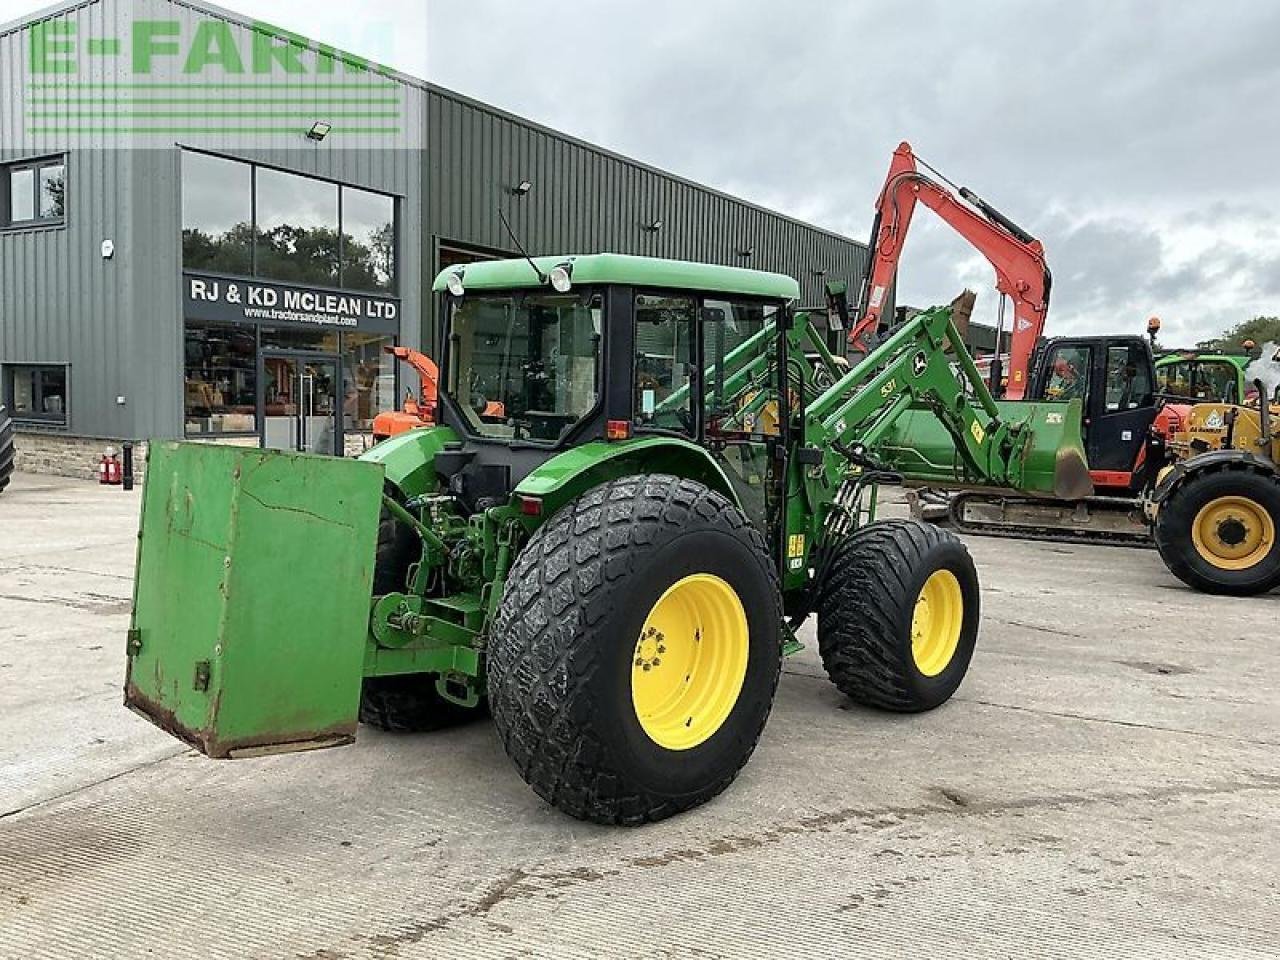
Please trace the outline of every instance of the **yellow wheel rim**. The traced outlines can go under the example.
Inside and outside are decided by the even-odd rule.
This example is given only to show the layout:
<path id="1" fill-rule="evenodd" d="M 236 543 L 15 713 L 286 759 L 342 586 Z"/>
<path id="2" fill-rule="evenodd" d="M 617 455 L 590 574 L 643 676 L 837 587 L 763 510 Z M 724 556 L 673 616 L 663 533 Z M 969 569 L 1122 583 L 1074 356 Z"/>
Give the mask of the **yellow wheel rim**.
<path id="1" fill-rule="evenodd" d="M 738 699 L 747 672 L 749 633 L 744 607 L 730 584 L 712 574 L 693 574 L 678 581 L 663 593 L 647 615 L 632 656 L 631 689 L 634 711 L 645 733 L 658 745 L 671 750 L 687 750 L 707 740 L 723 725 Z"/>
<path id="2" fill-rule="evenodd" d="M 1275 542 L 1275 524 L 1266 509 L 1255 501 L 1239 496 L 1224 496 L 1210 501 L 1199 510 L 1192 524 L 1192 538 L 1197 553 L 1207 562 L 1220 569 L 1232 571 L 1246 570 L 1260 562 L 1267 556 Z"/>
<path id="3" fill-rule="evenodd" d="M 911 631 L 912 656 L 917 669 L 925 676 L 935 676 L 941 673 L 951 661 L 958 646 L 963 623 L 964 603 L 959 581 L 950 570 L 940 569 L 929 576 L 918 595 L 912 618 Z"/>

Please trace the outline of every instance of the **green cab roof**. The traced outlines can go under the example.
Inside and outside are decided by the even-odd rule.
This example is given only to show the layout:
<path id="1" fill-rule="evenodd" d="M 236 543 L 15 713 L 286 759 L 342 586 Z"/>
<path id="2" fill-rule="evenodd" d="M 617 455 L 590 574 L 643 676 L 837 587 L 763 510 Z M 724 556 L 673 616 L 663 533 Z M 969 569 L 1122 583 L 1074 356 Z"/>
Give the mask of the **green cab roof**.
<path id="1" fill-rule="evenodd" d="M 624 284 L 636 286 L 702 291 L 792 300 L 800 298 L 799 285 L 795 279 L 781 274 L 726 266 L 620 254 L 605 253 L 586 255 L 541 256 L 533 259 L 543 276 L 559 265 L 572 264 L 572 279 L 575 286 L 591 284 Z M 540 283 L 526 259 L 504 259 L 450 266 L 438 274 L 433 285 L 433 291 L 444 291 L 449 274 L 463 271 L 464 290 L 471 291 L 501 289 L 550 287 Z"/>

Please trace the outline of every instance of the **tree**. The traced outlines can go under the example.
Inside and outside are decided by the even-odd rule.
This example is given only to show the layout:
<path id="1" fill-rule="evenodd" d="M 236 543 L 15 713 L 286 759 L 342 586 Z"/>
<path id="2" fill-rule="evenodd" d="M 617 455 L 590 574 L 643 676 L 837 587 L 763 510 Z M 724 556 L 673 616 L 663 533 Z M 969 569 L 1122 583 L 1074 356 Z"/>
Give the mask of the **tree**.
<path id="1" fill-rule="evenodd" d="M 1245 340 L 1252 340 L 1255 346 L 1259 347 L 1268 342 L 1280 342 L 1280 316 L 1264 316 L 1260 315 L 1240 323 L 1224 332 L 1220 337 L 1201 342 L 1197 346 L 1203 349 L 1223 350 L 1228 349 L 1242 349 Z"/>

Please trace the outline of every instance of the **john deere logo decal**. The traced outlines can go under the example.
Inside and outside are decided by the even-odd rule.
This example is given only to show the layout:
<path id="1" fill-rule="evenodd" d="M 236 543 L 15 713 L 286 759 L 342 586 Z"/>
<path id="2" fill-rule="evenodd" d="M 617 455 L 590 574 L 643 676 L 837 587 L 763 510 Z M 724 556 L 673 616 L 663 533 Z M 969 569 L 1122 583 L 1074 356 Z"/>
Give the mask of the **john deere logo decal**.
<path id="1" fill-rule="evenodd" d="M 926 371 L 928 364 L 928 360 L 924 352 L 920 351 L 915 354 L 912 359 L 912 368 L 913 376 L 919 377 Z"/>

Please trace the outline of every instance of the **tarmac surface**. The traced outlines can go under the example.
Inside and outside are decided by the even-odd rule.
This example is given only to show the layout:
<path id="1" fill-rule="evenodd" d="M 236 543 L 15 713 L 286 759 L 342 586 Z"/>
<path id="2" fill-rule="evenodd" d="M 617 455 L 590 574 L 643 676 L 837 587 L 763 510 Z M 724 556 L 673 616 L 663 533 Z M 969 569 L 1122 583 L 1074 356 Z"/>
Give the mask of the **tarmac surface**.
<path id="1" fill-rule="evenodd" d="M 1276 657 L 1280 593 L 1247 600 L 1198 596 L 1172 578 L 1153 551 L 971 538 L 983 586 L 983 626 L 971 671 L 953 701 L 926 716 L 894 717 L 849 705 L 826 680 L 806 625 L 807 650 L 787 663 L 764 740 L 736 783 L 712 804 L 659 824 L 632 830 L 583 825 L 546 806 L 520 781 L 487 722 L 440 734 L 395 736 L 364 728 L 353 747 L 254 760 L 208 761 L 120 705 L 139 494 L 71 480 L 20 475 L 0 498 L 0 958 L 242 958 L 629 957 L 633 958 L 810 957 L 1280 957 L 1280 657 Z"/>

